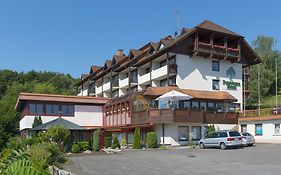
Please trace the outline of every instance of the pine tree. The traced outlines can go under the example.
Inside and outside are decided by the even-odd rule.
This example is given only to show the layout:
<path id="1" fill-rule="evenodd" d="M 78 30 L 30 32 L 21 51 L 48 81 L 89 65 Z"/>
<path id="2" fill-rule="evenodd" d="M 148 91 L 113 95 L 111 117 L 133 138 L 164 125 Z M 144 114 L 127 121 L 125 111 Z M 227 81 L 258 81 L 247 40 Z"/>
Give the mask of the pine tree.
<path id="1" fill-rule="evenodd" d="M 133 145 L 133 149 L 140 149 L 141 148 L 140 143 L 140 133 L 139 135 L 140 131 L 139 128 L 135 128 L 134 135 Z"/>

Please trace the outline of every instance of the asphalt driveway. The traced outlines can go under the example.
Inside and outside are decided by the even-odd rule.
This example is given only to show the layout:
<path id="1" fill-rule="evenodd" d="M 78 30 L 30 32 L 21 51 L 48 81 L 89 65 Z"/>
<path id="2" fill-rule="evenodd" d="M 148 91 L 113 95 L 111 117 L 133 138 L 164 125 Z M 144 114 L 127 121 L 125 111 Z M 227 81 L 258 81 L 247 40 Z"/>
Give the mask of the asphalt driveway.
<path id="1" fill-rule="evenodd" d="M 206 149 L 200 150 L 199 148 L 163 150 L 141 150 L 137 151 L 129 150 L 116 154 L 108 155 L 101 154 L 90 156 L 76 157 L 72 157 L 73 164 L 65 167 L 68 170 L 79 175 L 115 175 L 119 174 L 148 175 L 182 174 L 197 175 L 202 174 L 213 175 L 223 174 L 234 175 L 244 174 L 251 175 L 265 175 L 280 174 L 281 170 L 281 145 L 275 144 L 259 144 L 253 147 L 248 147 L 240 149 L 231 149 L 227 150 L 213 149 Z"/>

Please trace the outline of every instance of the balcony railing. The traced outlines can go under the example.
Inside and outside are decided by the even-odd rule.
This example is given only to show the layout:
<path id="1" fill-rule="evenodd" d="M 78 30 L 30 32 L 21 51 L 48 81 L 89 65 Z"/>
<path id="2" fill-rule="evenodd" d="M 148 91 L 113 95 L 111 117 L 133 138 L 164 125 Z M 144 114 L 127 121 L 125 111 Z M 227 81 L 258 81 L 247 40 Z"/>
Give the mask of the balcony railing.
<path id="1" fill-rule="evenodd" d="M 238 115 L 237 113 L 225 112 L 205 112 L 200 110 L 178 109 L 160 109 L 162 110 L 156 109 L 152 109 L 144 111 L 134 112 L 132 118 L 132 124 L 156 123 L 196 123 L 217 124 L 237 124 L 238 122 Z"/>

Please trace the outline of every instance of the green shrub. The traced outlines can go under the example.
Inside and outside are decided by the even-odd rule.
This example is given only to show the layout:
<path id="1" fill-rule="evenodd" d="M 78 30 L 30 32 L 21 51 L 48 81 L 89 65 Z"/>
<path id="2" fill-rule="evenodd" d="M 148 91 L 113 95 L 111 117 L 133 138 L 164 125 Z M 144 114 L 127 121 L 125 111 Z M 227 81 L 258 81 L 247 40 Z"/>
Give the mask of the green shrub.
<path id="1" fill-rule="evenodd" d="M 140 149 L 141 148 L 140 143 L 140 136 L 139 132 L 140 132 L 139 128 L 135 128 L 133 142 L 133 149 Z"/>
<path id="2" fill-rule="evenodd" d="M 150 132 L 148 133 L 147 134 L 146 142 L 148 147 L 149 148 L 156 148 L 157 144 L 157 136 L 156 132 Z"/>
<path id="3" fill-rule="evenodd" d="M 126 138 L 123 138 L 121 141 L 121 145 L 122 147 L 126 147 L 127 146 L 127 142 Z"/>
<path id="4" fill-rule="evenodd" d="M 116 136 L 115 135 L 113 142 L 111 146 L 112 149 L 120 148 L 120 145 Z"/>
<path id="5" fill-rule="evenodd" d="M 64 156 L 59 147 L 60 146 L 55 143 L 46 143 L 47 149 L 51 155 L 50 160 L 50 164 L 53 164 L 58 167 L 61 167 L 61 164 L 65 163 L 67 160 Z"/>
<path id="6" fill-rule="evenodd" d="M 59 126 L 53 126 L 46 131 L 48 132 L 41 132 L 38 134 L 39 136 L 43 141 L 50 142 L 52 141 L 57 143 L 59 145 L 63 145 L 69 142 L 70 138 L 70 130 L 66 129 L 65 127 Z"/>
<path id="7" fill-rule="evenodd" d="M 12 149 L 17 150 L 23 148 L 25 146 L 24 139 L 23 139 L 19 136 L 15 136 L 17 137 L 13 137 L 9 138 L 8 142 L 6 143 L 6 147 Z"/>
<path id="8" fill-rule="evenodd" d="M 167 147 L 163 145 L 162 145 L 158 148 L 161 149 L 167 149 Z"/>
<path id="9" fill-rule="evenodd" d="M 72 147 L 71 151 L 74 153 L 78 153 L 82 150 L 80 150 L 80 146 L 79 145 L 75 143 L 75 144 L 72 145 Z"/>
<path id="10" fill-rule="evenodd" d="M 27 152 L 30 157 L 28 159 L 35 164 L 43 169 L 49 168 L 48 167 L 51 162 L 51 153 L 48 151 L 47 144 L 43 143 L 41 143 L 36 145 L 31 145 L 27 151 Z"/>
<path id="11" fill-rule="evenodd" d="M 80 141 L 81 142 L 78 142 L 79 147 L 80 146 L 81 151 L 85 151 L 89 149 L 89 142 L 87 141 Z"/>
<path id="12" fill-rule="evenodd" d="M 101 132 L 99 128 L 98 130 L 94 131 L 93 136 L 93 151 L 99 151 L 100 147 L 100 132 Z"/>
<path id="13" fill-rule="evenodd" d="M 110 136 L 111 137 L 108 136 L 106 137 L 104 137 L 104 144 L 105 148 L 111 147 L 112 141 L 112 137 Z"/>
<path id="14" fill-rule="evenodd" d="M 209 125 L 208 128 L 208 133 L 215 132 L 215 126 L 213 125 Z"/>

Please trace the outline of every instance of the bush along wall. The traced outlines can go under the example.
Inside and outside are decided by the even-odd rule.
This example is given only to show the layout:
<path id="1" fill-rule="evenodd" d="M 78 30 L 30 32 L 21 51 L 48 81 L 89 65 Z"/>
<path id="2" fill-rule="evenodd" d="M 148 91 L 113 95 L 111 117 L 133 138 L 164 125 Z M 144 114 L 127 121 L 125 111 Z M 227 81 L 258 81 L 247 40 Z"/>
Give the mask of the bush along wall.
<path id="1" fill-rule="evenodd" d="M 120 146 L 119 142 L 117 138 L 117 136 L 115 136 L 113 142 L 111 146 L 112 149 L 120 148 Z"/>
<path id="2" fill-rule="evenodd" d="M 147 132 L 146 144 L 147 142 L 147 147 L 150 148 L 156 148 L 157 146 L 157 136 L 156 132 L 149 132 L 148 134 Z"/>

